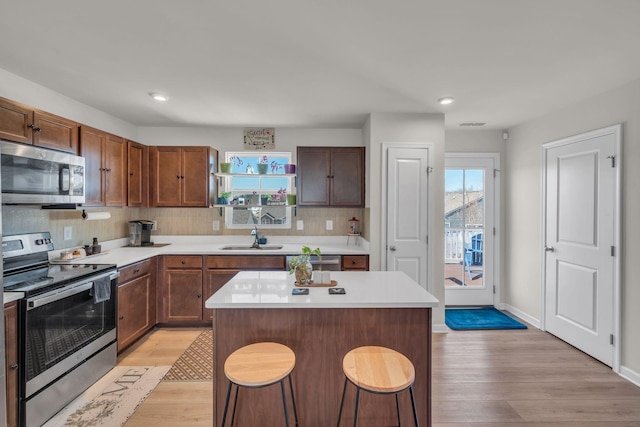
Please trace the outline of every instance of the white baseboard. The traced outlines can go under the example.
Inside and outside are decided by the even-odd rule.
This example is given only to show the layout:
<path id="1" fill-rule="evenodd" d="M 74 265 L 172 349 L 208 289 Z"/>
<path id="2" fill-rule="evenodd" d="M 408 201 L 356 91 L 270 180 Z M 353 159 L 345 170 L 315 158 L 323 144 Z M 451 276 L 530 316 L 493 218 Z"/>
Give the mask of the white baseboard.
<path id="1" fill-rule="evenodd" d="M 448 333 L 449 329 L 446 325 L 446 324 L 442 323 L 444 324 L 432 324 L 432 333 Z"/>
<path id="2" fill-rule="evenodd" d="M 540 320 L 535 318 L 520 310 L 507 304 L 502 303 L 497 308 L 506 311 L 523 320 L 536 328 L 540 329 Z"/>
<path id="3" fill-rule="evenodd" d="M 631 382 L 637 386 L 640 387 L 640 373 L 634 371 L 626 367 L 622 366 L 620 369 L 619 375 L 624 378 Z"/>

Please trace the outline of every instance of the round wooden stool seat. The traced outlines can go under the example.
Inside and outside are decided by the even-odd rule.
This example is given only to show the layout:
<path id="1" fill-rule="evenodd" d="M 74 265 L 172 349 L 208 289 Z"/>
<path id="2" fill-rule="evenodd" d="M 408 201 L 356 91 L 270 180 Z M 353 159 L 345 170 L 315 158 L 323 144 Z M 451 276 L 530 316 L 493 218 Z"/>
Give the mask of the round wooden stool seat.
<path id="1" fill-rule="evenodd" d="M 413 365 L 407 357 L 396 351 L 388 348 L 376 346 L 364 346 L 352 350 L 346 354 L 343 360 L 343 371 L 347 378 L 355 385 L 365 390 L 377 393 L 395 393 L 407 389 L 415 380 L 415 370 Z"/>
<path id="2" fill-rule="evenodd" d="M 226 360 L 224 366 L 224 372 L 227 378 L 232 382 L 238 385 L 246 387 L 260 387 L 270 385 L 282 380 L 290 374 L 295 366 L 295 354 L 291 349 L 284 345 L 272 342 L 261 342 L 242 347 L 233 352 Z"/>

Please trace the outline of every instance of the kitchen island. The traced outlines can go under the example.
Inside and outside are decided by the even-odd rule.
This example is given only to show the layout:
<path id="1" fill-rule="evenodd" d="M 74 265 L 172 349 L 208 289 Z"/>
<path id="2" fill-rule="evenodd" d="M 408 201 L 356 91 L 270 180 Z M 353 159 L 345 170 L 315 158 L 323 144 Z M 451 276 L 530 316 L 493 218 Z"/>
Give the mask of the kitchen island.
<path id="1" fill-rule="evenodd" d="M 214 345 L 213 353 L 214 371 L 214 426 L 221 423 L 228 383 L 224 374 L 224 360 L 237 348 L 254 342 L 273 341 L 288 345 L 296 354 L 296 365 L 292 375 L 300 425 L 307 427 L 336 425 L 343 385 L 342 359 L 349 350 L 364 345 L 386 346 L 402 353 L 413 363 L 416 373 L 414 386 L 419 420 L 422 426 L 431 426 L 431 309 L 438 304 L 438 300 L 402 272 L 331 272 L 331 279 L 347 292 L 343 295 L 329 294 L 329 287 L 309 287 L 309 295 L 292 295 L 293 277 L 286 272 L 240 272 L 205 302 L 205 306 L 214 310 L 213 317 Z M 285 425 L 279 386 L 273 386 L 262 390 L 241 389 L 238 399 L 237 425 Z M 396 425 L 394 397 L 363 393 L 361 397 L 359 419 L 361 425 Z M 352 425 L 356 393 L 351 385 L 347 390 L 342 425 Z M 408 393 L 401 393 L 400 410 L 403 424 L 412 425 L 411 406 Z M 293 414 L 289 403 L 290 420 Z"/>

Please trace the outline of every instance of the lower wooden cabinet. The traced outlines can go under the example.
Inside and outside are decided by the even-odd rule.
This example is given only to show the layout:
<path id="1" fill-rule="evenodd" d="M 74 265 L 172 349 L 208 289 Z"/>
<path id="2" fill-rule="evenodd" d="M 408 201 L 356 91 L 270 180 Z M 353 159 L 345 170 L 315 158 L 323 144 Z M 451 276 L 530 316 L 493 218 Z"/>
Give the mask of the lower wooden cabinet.
<path id="1" fill-rule="evenodd" d="M 18 391 L 19 371 L 18 359 L 17 312 L 17 302 L 12 302 L 4 305 L 5 350 L 6 372 L 6 405 L 7 427 L 14 427 L 18 425 L 19 390 Z"/>
<path id="2" fill-rule="evenodd" d="M 369 271 L 369 255 L 342 255 L 342 271 Z"/>
<path id="3" fill-rule="evenodd" d="M 175 323 L 182 324 L 203 323 L 203 311 L 204 305 L 203 298 L 203 256 L 197 255 L 167 255 L 160 257 L 160 273 L 158 307 L 158 322 L 170 324 Z"/>
<path id="4" fill-rule="evenodd" d="M 205 308 L 204 304 L 209 297 L 210 297 L 221 288 L 239 272 L 242 271 L 237 269 L 207 269 L 206 274 L 206 278 L 204 286 L 205 292 L 204 297 L 202 301 L 203 305 L 203 320 L 209 323 L 213 320 L 213 310 Z"/>
<path id="5" fill-rule="evenodd" d="M 120 269 L 117 291 L 117 312 L 118 352 L 129 346 L 148 331 L 155 326 L 157 309 L 156 275 L 157 263 L 155 257 Z"/>

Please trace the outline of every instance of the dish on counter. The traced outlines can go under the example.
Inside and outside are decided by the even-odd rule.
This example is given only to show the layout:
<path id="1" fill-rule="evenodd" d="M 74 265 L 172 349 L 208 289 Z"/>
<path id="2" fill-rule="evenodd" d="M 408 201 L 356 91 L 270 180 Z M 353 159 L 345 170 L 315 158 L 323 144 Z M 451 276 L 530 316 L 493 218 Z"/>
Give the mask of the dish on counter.
<path id="1" fill-rule="evenodd" d="M 60 258 L 56 258 L 49 261 L 52 263 L 68 264 L 77 263 L 82 260 L 88 259 L 109 253 L 109 251 L 103 251 L 97 254 L 87 255 L 86 254 L 83 249 L 81 250 L 73 250 L 62 251 L 60 254 Z"/>

